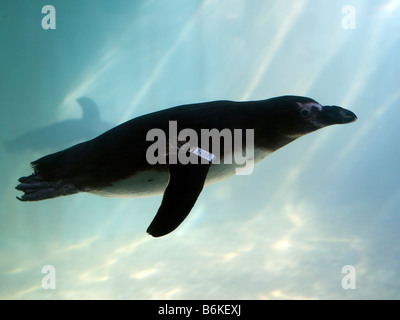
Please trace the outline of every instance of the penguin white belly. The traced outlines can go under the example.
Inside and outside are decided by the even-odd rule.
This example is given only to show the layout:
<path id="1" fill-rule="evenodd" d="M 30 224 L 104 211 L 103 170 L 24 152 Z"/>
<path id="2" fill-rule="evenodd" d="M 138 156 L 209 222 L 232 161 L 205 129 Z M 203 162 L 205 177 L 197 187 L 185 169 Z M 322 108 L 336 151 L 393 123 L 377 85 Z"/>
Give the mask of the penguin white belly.
<path id="1" fill-rule="evenodd" d="M 146 171 L 142 171 L 128 178 L 114 182 L 110 185 L 100 190 L 96 190 L 90 191 L 90 193 L 106 197 L 143 197 L 159 195 L 163 193 L 168 183 L 169 176 L 167 171 L 163 172 L 152 170 L 148 170 Z"/>
<path id="2" fill-rule="evenodd" d="M 211 166 L 205 183 L 205 186 L 224 180 L 234 175 L 241 175 L 252 174 L 254 164 L 260 161 L 273 152 L 267 150 L 254 148 L 254 153 L 250 155 L 246 154 L 246 159 L 241 160 L 245 162 L 242 164 L 238 164 L 234 162 L 235 157 L 232 158 L 232 164 L 224 164 L 224 160 L 220 160 L 220 164 L 215 164 Z M 243 157 L 242 155 L 239 156 Z"/>
<path id="3" fill-rule="evenodd" d="M 143 197 L 159 195 L 163 194 L 168 184 L 169 179 L 169 175 L 167 171 L 146 170 L 148 171 L 142 171 L 128 178 L 115 182 L 108 186 L 100 190 L 96 190 L 90 191 L 90 193 L 106 197 Z M 205 186 L 224 180 L 238 173 L 238 169 L 244 168 L 244 165 L 239 165 L 232 161 L 232 164 L 224 164 L 222 159 L 219 164 L 212 164 L 205 182 Z M 252 155 L 248 158 L 246 163 L 250 165 L 254 164 L 266 157 L 266 156 L 271 153 L 260 149 L 255 149 L 254 156 Z"/>

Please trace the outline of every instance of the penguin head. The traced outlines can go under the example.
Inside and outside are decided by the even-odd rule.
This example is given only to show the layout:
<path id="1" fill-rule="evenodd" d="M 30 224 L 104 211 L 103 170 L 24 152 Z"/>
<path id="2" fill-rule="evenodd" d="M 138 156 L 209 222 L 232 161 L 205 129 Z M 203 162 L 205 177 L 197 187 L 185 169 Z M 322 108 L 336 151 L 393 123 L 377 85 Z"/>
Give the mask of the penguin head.
<path id="1" fill-rule="evenodd" d="M 304 122 L 308 125 L 317 129 L 331 125 L 336 124 L 344 124 L 352 122 L 357 119 L 356 115 L 352 112 L 348 110 L 338 106 L 322 106 L 318 103 L 314 101 L 307 102 L 297 102 L 297 111 Z"/>
<path id="2" fill-rule="evenodd" d="M 311 98 L 290 96 L 285 99 L 286 110 L 285 111 L 286 120 L 291 124 L 285 128 L 287 128 L 287 135 L 295 138 L 322 128 L 328 126 L 336 124 L 346 124 L 357 120 L 356 116 L 353 112 L 338 106 L 323 106 Z"/>

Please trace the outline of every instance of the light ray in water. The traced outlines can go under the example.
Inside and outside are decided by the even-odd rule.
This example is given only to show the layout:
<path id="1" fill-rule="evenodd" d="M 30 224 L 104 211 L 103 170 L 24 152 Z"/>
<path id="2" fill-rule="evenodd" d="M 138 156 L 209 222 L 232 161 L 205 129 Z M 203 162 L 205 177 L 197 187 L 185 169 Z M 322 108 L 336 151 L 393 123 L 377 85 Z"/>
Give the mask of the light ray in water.
<path id="1" fill-rule="evenodd" d="M 82 74 L 82 79 L 76 88 L 67 93 L 62 102 L 61 105 L 62 114 L 60 116 L 62 119 L 70 117 L 70 109 L 63 108 L 63 106 L 67 106 L 75 102 L 75 100 L 79 97 L 87 95 L 87 93 L 91 91 L 92 87 L 96 85 L 97 81 L 109 70 L 114 66 L 118 59 L 117 54 L 117 48 L 110 48 L 99 60 L 95 65 Z"/>
<path id="2" fill-rule="evenodd" d="M 134 110 L 148 92 L 155 82 L 160 76 L 164 70 L 170 59 L 173 54 L 175 54 L 180 45 L 187 37 L 191 35 L 190 32 L 193 27 L 198 20 L 197 20 L 206 6 L 208 6 L 211 0 L 207 0 L 202 2 L 197 11 L 193 13 L 184 26 L 182 26 L 181 30 L 172 44 L 167 50 L 155 66 L 152 71 L 149 75 L 146 82 L 142 85 L 140 90 L 137 92 L 135 92 L 135 96 L 120 119 L 120 122 L 126 121 L 130 117 Z"/>
<path id="3" fill-rule="evenodd" d="M 259 84 L 264 74 L 267 72 L 270 65 L 276 55 L 278 51 L 284 43 L 288 35 L 292 31 L 292 27 L 297 21 L 297 20 L 303 11 L 307 3 L 307 0 L 303 0 L 297 1 L 293 5 L 289 7 L 289 12 L 287 12 L 285 18 L 282 23 L 277 30 L 277 34 L 274 35 L 274 39 L 272 43 L 266 47 L 265 51 L 262 55 L 262 60 L 256 73 L 242 95 L 241 99 L 246 100 L 250 99 L 254 91 Z"/>

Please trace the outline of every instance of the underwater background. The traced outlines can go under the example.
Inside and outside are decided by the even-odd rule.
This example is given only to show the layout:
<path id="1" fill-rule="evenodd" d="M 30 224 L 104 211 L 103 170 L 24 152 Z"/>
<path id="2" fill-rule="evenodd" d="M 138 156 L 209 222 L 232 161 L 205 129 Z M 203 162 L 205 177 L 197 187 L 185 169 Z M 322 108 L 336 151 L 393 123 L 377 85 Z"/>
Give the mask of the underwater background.
<path id="1" fill-rule="evenodd" d="M 1 157 L 0 212 L 0 299 L 400 299 L 400 126 L 400 0 L 280 0 L 166 0 L 104 1 L 20 0 L 0 2 L 0 153 Z M 145 233 L 161 202 L 161 196 L 135 199 L 103 198 L 87 193 L 26 204 L 15 199 L 22 194 L 15 189 L 19 177 L 31 174 L 30 161 L 91 138 L 120 123 L 144 114 L 182 104 L 218 100 L 258 100 L 286 94 L 309 96 L 324 105 L 339 105 L 353 111 L 359 119 L 350 125 L 329 127 L 306 136 L 277 151 L 258 164 L 251 175 L 234 177 L 204 189 L 190 215 L 176 231 L 162 238 L 153 238 Z M 42 29 L 42 21 L 46 15 L 41 9 L 50 4 L 56 9 L 56 29 Z M 56 289 L 42 287 L 42 267 L 54 266 Z M 342 283 L 347 275 L 341 271 L 347 265 L 353 266 L 355 289 L 344 289 Z M 77 100 L 85 96 L 93 108 L 86 113 Z"/>

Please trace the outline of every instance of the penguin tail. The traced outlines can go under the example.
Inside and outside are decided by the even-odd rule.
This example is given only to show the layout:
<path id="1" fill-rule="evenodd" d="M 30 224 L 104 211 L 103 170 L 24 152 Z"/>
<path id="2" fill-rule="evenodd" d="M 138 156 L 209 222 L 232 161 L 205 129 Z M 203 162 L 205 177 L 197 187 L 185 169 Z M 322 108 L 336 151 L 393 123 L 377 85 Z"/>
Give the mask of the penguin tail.
<path id="1" fill-rule="evenodd" d="M 73 194 L 79 192 L 73 184 L 67 183 L 63 180 L 53 181 L 47 181 L 38 173 L 36 173 L 26 177 L 21 177 L 18 181 L 21 183 L 15 187 L 18 190 L 25 193 L 21 197 L 17 197 L 18 200 L 23 201 L 37 201 L 42 200 Z"/>

